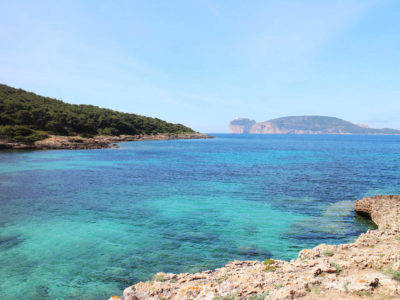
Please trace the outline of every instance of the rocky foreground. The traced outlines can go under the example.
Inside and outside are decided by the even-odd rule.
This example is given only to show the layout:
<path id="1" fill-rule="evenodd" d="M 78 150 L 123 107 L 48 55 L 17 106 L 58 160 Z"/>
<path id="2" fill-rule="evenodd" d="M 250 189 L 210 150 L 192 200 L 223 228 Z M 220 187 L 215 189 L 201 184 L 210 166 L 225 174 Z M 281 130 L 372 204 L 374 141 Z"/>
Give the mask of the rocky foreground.
<path id="1" fill-rule="evenodd" d="M 152 280 L 139 283 L 125 289 L 122 297 L 114 296 L 110 298 L 127 300 L 142 299 L 272 299 L 293 299 L 297 298 L 310 299 L 358 299 L 362 298 L 377 299 L 400 299 L 400 196 L 378 196 L 356 200 L 354 208 L 356 213 L 371 218 L 377 225 L 379 229 L 363 233 L 353 244 L 335 245 L 320 245 L 312 249 L 305 249 L 300 252 L 297 259 L 290 262 L 268 259 L 264 262 L 254 261 L 234 261 L 219 269 L 193 274 L 186 273 L 180 274 L 157 273 Z"/>
<path id="2" fill-rule="evenodd" d="M 0 140 L 0 149 L 34 149 L 38 150 L 61 149 L 93 149 L 114 148 L 118 148 L 117 143 L 129 141 L 161 140 L 184 139 L 201 139 L 214 138 L 211 136 L 200 133 L 187 133 L 185 134 L 170 134 L 148 135 L 132 135 L 110 136 L 98 136 L 91 138 L 84 138 L 79 136 L 75 137 L 67 136 L 52 136 L 43 140 L 40 140 L 33 143 L 9 142 L 4 140 Z"/>

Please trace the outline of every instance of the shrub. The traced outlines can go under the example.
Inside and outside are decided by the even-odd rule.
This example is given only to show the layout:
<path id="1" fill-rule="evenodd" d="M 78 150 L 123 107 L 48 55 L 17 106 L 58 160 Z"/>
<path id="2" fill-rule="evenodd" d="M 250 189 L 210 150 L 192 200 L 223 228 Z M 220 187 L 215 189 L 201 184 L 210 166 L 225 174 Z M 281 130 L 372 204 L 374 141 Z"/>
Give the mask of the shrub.
<path id="1" fill-rule="evenodd" d="M 276 268 L 272 266 L 267 266 L 265 269 L 266 272 L 275 272 L 276 270 Z"/>
<path id="2" fill-rule="evenodd" d="M 229 274 L 226 274 L 221 277 L 217 279 L 216 280 L 217 283 L 220 284 L 229 278 Z"/>
<path id="3" fill-rule="evenodd" d="M 267 259 L 264 261 L 264 265 L 266 265 L 265 271 L 268 272 L 274 272 L 276 271 L 276 267 L 275 267 L 271 265 L 275 264 L 275 260 L 271 259 Z"/>
<path id="4" fill-rule="evenodd" d="M 94 134 L 88 133 L 81 133 L 80 136 L 84 138 L 93 138 L 94 136 Z"/>
<path id="5" fill-rule="evenodd" d="M 314 291 L 317 295 L 321 293 L 321 288 L 318 286 L 317 285 L 314 289 Z"/>
<path id="6" fill-rule="evenodd" d="M 352 283 L 348 281 L 343 285 L 343 286 L 347 294 L 348 292 L 349 294 L 349 290 L 348 286 Z"/>
<path id="7" fill-rule="evenodd" d="M 229 294 L 231 295 L 227 295 L 225 299 L 228 300 L 235 300 L 236 296 L 236 294 Z"/>
<path id="8" fill-rule="evenodd" d="M 265 293 L 252 295 L 249 299 L 252 300 L 263 300 L 270 294 L 267 292 Z"/>
<path id="9" fill-rule="evenodd" d="M 392 274 L 392 278 L 395 280 L 400 281 L 400 271 L 394 271 Z"/>
<path id="10" fill-rule="evenodd" d="M 284 284 L 274 284 L 274 288 L 276 289 L 280 289 L 280 288 L 284 287 Z"/>
<path id="11" fill-rule="evenodd" d="M 325 250 L 322 254 L 325 256 L 332 256 L 335 254 L 333 252 L 329 250 Z"/>
<path id="12" fill-rule="evenodd" d="M 161 282 L 165 281 L 165 280 L 164 276 L 160 274 L 161 275 L 157 275 L 157 273 L 153 278 L 154 281 L 157 281 Z"/>
<path id="13" fill-rule="evenodd" d="M 331 267 L 332 265 L 335 269 L 337 274 L 340 274 L 342 271 L 342 269 L 340 265 L 336 263 L 331 263 Z"/>
<path id="14" fill-rule="evenodd" d="M 118 129 L 107 127 L 103 129 L 101 128 L 97 130 L 99 135 L 114 136 L 118 135 Z"/>
<path id="15" fill-rule="evenodd" d="M 0 126 L 0 138 L 5 139 L 11 142 L 20 142 L 31 143 L 35 141 L 44 139 L 48 136 L 45 132 L 33 130 L 28 127 L 20 125 L 15 125 L 13 126 L 8 125 L 4 126 Z"/>
<path id="16" fill-rule="evenodd" d="M 267 259 L 264 261 L 264 265 L 268 266 L 274 264 L 275 262 L 275 260 L 271 259 Z"/>

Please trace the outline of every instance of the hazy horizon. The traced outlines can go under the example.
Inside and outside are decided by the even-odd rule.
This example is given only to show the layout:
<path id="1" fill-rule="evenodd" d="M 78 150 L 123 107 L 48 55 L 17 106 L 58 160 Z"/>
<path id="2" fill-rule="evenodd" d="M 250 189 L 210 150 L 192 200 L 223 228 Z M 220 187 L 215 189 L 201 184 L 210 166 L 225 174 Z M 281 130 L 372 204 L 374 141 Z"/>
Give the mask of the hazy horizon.
<path id="1" fill-rule="evenodd" d="M 121 111 L 159 118 L 174 123 L 181 123 L 201 132 L 216 133 L 228 132 L 229 121 L 239 117 L 250 118 L 259 122 L 286 116 L 309 115 L 331 116 L 377 128 L 389 128 L 400 129 L 399 108 L 400 48 L 400 20 L 397 15 L 400 8 L 400 2 L 392 0 L 315 1 L 253 1 L 249 2 L 196 0 L 190 1 L 117 2 L 103 1 L 1 1 L 0 8 L 6 13 L 0 20 L 0 83 L 76 104 L 90 104 Z"/>

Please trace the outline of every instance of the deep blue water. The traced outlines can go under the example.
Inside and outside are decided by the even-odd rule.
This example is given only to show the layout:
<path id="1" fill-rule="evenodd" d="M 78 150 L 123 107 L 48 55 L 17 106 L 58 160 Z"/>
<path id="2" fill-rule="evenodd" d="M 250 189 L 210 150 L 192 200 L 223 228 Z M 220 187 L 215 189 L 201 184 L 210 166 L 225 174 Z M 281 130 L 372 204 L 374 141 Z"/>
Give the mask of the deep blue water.
<path id="1" fill-rule="evenodd" d="M 107 299 L 110 295 L 122 293 L 122 289 L 140 280 L 146 280 L 159 271 L 172 272 L 192 272 L 219 267 L 234 259 L 295 258 L 299 250 L 322 243 L 340 243 L 352 241 L 371 224 L 355 216 L 352 210 L 354 200 L 368 195 L 400 193 L 400 136 L 248 135 L 221 135 L 217 139 L 132 142 L 120 144 L 121 148 L 100 150 L 6 151 L 0 152 L 0 299 Z"/>

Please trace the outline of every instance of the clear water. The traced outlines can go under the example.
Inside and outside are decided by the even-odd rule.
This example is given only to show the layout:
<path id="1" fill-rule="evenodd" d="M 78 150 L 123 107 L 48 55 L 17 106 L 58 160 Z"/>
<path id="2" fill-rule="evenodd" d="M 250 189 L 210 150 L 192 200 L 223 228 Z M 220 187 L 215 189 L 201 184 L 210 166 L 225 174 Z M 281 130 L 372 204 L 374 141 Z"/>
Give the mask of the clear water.
<path id="1" fill-rule="evenodd" d="M 125 287 L 141 280 L 146 280 L 159 271 L 172 272 L 192 272 L 219 267 L 234 259 L 295 258 L 300 249 L 323 243 L 340 243 L 352 241 L 370 225 L 365 220 L 355 217 L 352 210 L 354 200 L 367 195 L 400 193 L 400 136 L 358 136 L 218 135 L 216 140 L 155 141 L 122 143 L 120 149 L 76 151 L 40 151 L 0 152 L 0 299 L 105 299 L 114 294 L 119 295 Z"/>

